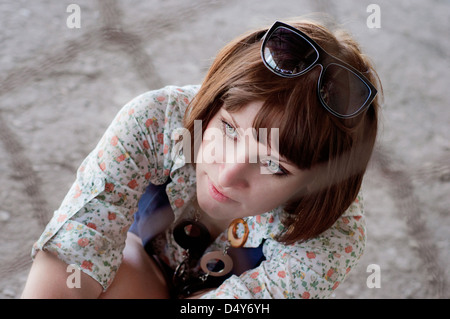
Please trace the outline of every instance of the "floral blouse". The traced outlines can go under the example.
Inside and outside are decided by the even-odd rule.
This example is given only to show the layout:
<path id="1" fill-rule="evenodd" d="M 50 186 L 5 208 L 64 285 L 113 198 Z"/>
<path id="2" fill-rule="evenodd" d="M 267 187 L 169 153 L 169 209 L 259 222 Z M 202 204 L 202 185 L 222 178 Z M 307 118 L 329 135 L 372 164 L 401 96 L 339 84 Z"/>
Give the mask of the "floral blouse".
<path id="1" fill-rule="evenodd" d="M 105 133 L 96 147 L 87 157 L 78 169 L 76 179 L 62 203 L 33 247 L 32 256 L 40 249 L 56 253 L 59 258 L 68 264 L 74 264 L 101 284 L 105 291 L 110 285 L 121 263 L 127 232 L 133 222 L 139 199 L 149 184 L 162 185 L 171 178 L 166 190 L 175 218 L 172 225 L 179 221 L 195 193 L 196 186 L 195 171 L 192 165 L 187 164 L 180 148 L 181 143 L 176 143 L 177 135 L 182 134 L 182 120 L 189 103 L 198 91 L 199 86 L 174 87 L 170 85 L 160 90 L 150 91 L 137 97 L 123 107 Z M 262 249 L 265 259 L 258 267 L 230 277 L 218 288 L 206 294 L 202 298 L 323 298 L 328 296 L 342 283 L 349 272 L 357 263 L 365 248 L 365 225 L 361 196 L 356 200 L 333 226 L 316 238 L 290 245 L 285 245 L 273 239 L 283 230 L 281 220 L 283 213 L 281 208 L 247 219 L 250 231 L 245 247 L 258 247 L 263 243 Z M 170 226 L 160 239 L 160 258 L 174 269 L 184 258 L 184 250 L 174 242 Z M 206 251 L 223 250 L 227 243 L 225 231 L 210 246 Z"/>

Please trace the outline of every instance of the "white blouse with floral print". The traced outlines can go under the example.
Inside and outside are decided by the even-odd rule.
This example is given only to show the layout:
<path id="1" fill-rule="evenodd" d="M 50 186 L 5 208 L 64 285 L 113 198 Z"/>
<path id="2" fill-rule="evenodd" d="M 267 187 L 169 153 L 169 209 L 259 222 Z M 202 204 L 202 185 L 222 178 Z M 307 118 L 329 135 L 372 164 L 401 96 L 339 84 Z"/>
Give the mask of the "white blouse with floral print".
<path id="1" fill-rule="evenodd" d="M 68 264 L 76 264 L 86 273 L 100 283 L 105 291 L 111 283 L 121 263 L 127 232 L 133 222 L 139 199 L 149 184 L 161 185 L 171 178 L 166 190 L 175 218 L 173 225 L 177 222 L 195 194 L 196 181 L 194 168 L 185 162 L 184 155 L 180 152 L 173 136 L 182 132 L 182 122 L 187 106 L 198 90 L 200 86 L 169 87 L 144 93 L 125 105 L 115 118 L 96 147 L 83 162 L 78 170 L 76 180 L 59 208 L 33 247 L 32 256 L 40 249 L 56 253 L 59 258 Z M 281 219 L 283 212 L 281 208 L 247 219 L 250 231 L 245 247 L 258 247 L 264 240 L 263 251 L 265 259 L 258 267 L 230 277 L 218 288 L 206 294 L 202 298 L 327 298 L 343 281 L 351 269 L 355 267 L 365 248 L 365 226 L 361 198 L 359 197 L 333 226 L 316 238 L 300 243 L 285 245 L 273 239 L 283 230 Z M 174 269 L 184 258 L 183 249 L 174 242 L 170 226 L 163 236 L 164 247 L 160 252 L 160 258 Z M 224 232 L 208 247 L 207 251 L 224 249 L 228 241 Z"/>

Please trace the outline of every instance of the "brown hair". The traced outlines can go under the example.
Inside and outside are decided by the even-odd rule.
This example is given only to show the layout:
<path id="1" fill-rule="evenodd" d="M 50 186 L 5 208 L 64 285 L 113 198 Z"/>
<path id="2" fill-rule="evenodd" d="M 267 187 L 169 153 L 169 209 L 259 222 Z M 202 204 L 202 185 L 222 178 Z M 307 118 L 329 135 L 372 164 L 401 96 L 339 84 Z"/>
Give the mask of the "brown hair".
<path id="1" fill-rule="evenodd" d="M 264 101 L 262 108 L 255 118 L 254 127 L 258 133 L 259 128 L 279 127 L 279 154 L 306 171 L 312 169 L 316 177 L 305 195 L 299 200 L 285 204 L 286 217 L 283 222 L 287 230 L 277 239 L 282 242 L 290 243 L 315 237 L 330 227 L 354 201 L 359 191 L 365 171 L 373 149 L 377 133 L 377 116 L 379 105 L 378 96 L 366 111 L 355 118 L 342 120 L 332 115 L 320 104 L 317 94 L 317 81 L 320 71 L 318 67 L 301 76 L 288 79 L 275 75 L 265 67 L 260 56 L 261 39 L 268 29 L 264 28 L 244 35 L 231 42 L 220 51 L 208 72 L 199 91 L 186 112 L 184 125 L 194 137 L 194 120 L 202 120 L 204 131 L 211 118 L 223 107 L 232 112 L 253 101 Z M 371 64 L 348 34 L 342 31 L 331 32 L 317 23 L 308 21 L 289 23 L 307 34 L 329 53 L 351 65 L 363 73 L 376 87 L 378 83 L 378 78 Z M 192 164 L 196 155 L 192 152 Z"/>

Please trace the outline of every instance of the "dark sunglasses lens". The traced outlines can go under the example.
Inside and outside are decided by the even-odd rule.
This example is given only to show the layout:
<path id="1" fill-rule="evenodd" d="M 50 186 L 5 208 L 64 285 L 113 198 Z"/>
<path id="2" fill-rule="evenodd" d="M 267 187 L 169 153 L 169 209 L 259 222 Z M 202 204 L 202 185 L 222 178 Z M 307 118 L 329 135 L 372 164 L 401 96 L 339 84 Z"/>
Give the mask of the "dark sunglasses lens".
<path id="1" fill-rule="evenodd" d="M 364 106 L 365 106 L 370 95 L 370 89 L 356 74 L 344 67 L 336 64 L 330 64 L 324 72 L 320 87 L 320 92 L 323 102 L 333 111 L 339 115 L 344 116 L 350 116 L 356 114 Z"/>
<path id="2" fill-rule="evenodd" d="M 318 53 L 312 45 L 308 41 L 298 34 L 284 27 L 279 27 L 266 39 L 264 48 L 263 49 L 263 57 L 267 65 L 279 74 L 287 76 L 292 75 L 299 75 L 310 67 L 318 59 Z"/>

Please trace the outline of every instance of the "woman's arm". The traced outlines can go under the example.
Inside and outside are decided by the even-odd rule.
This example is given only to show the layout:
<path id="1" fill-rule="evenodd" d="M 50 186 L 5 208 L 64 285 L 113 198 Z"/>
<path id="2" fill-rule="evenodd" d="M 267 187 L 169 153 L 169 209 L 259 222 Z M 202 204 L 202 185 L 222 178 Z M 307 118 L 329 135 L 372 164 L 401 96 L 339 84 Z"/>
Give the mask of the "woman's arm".
<path id="1" fill-rule="evenodd" d="M 25 299 L 67 299 L 71 298 L 78 299 L 89 299 L 93 298 L 114 299 L 124 299 L 131 298 L 135 299 L 148 298 L 156 298 L 161 299 L 169 297 L 168 289 L 163 275 L 155 262 L 148 256 L 143 247 L 140 238 L 131 233 L 128 233 L 126 244 L 123 254 L 124 257 L 115 279 L 106 292 L 104 292 L 100 284 L 90 276 L 81 271 L 76 272 L 76 276 L 79 276 L 79 282 L 74 286 L 73 272 L 68 266 L 56 256 L 49 252 L 43 251 L 38 252 L 33 264 L 24 290 L 22 296 Z"/>
<path id="2" fill-rule="evenodd" d="M 29 280 L 23 297 L 52 296 L 97 296 L 111 285 L 121 263 L 128 229 L 132 224 L 139 200 L 149 183 L 162 184 L 167 180 L 172 162 L 170 150 L 172 146 L 171 131 L 180 126 L 183 113 L 178 97 L 184 91 L 169 87 L 161 90 L 148 92 L 134 99 L 121 110 L 106 131 L 98 145 L 83 162 L 78 170 L 76 180 L 58 209 L 38 240 L 34 245 L 32 255 L 38 257 L 33 265 Z M 68 276 L 67 265 L 76 265 L 81 271 L 84 279 L 86 274 L 100 284 L 102 290 L 94 289 L 90 283 L 78 291 L 67 290 L 66 280 Z M 84 294 L 84 288 L 88 289 L 88 294 Z"/>
<path id="3" fill-rule="evenodd" d="M 100 299 L 165 299 L 169 298 L 169 292 L 164 275 L 157 264 L 147 253 L 144 249 L 141 239 L 135 234 L 128 232 L 126 244 L 123 254 L 123 260 L 115 278 L 108 290 L 100 295 Z"/>
<path id="4" fill-rule="evenodd" d="M 62 261 L 52 253 L 44 251 L 39 251 L 36 256 L 30 271 L 29 276 L 22 294 L 22 298 L 31 299 L 43 298 L 42 299 L 56 298 L 60 299 L 65 298 L 96 298 L 102 293 L 102 288 L 100 284 L 91 277 L 83 272 L 79 271 L 76 274 L 80 276 L 79 287 L 70 288 L 68 284 L 68 278 L 72 275 L 72 271 L 68 270 L 68 265 Z"/>
<path id="5" fill-rule="evenodd" d="M 41 296 L 57 295 L 69 297 L 73 292 L 66 290 L 67 266 L 74 265 L 101 285 L 102 290 L 91 296 L 96 297 L 110 285 L 120 266 L 128 229 L 133 221 L 133 215 L 137 208 L 138 201 L 146 186 L 163 174 L 152 174 L 153 180 L 146 177 L 150 170 L 159 171 L 163 161 L 163 147 L 159 142 L 153 143 L 157 135 L 164 132 L 164 114 L 166 106 L 162 104 L 156 105 L 152 100 L 157 93 L 151 92 L 134 99 L 119 112 L 95 148 L 82 163 L 77 172 L 77 178 L 58 209 L 33 247 L 33 255 L 39 252 L 40 258 L 35 261 L 27 286 L 28 295 Z M 149 117 L 159 124 L 158 128 L 154 126 L 147 127 L 145 123 Z M 52 292 L 50 288 L 54 288 L 57 292 Z M 56 258 L 62 261 L 57 263 Z M 47 258 L 41 259 L 42 255 Z"/>

